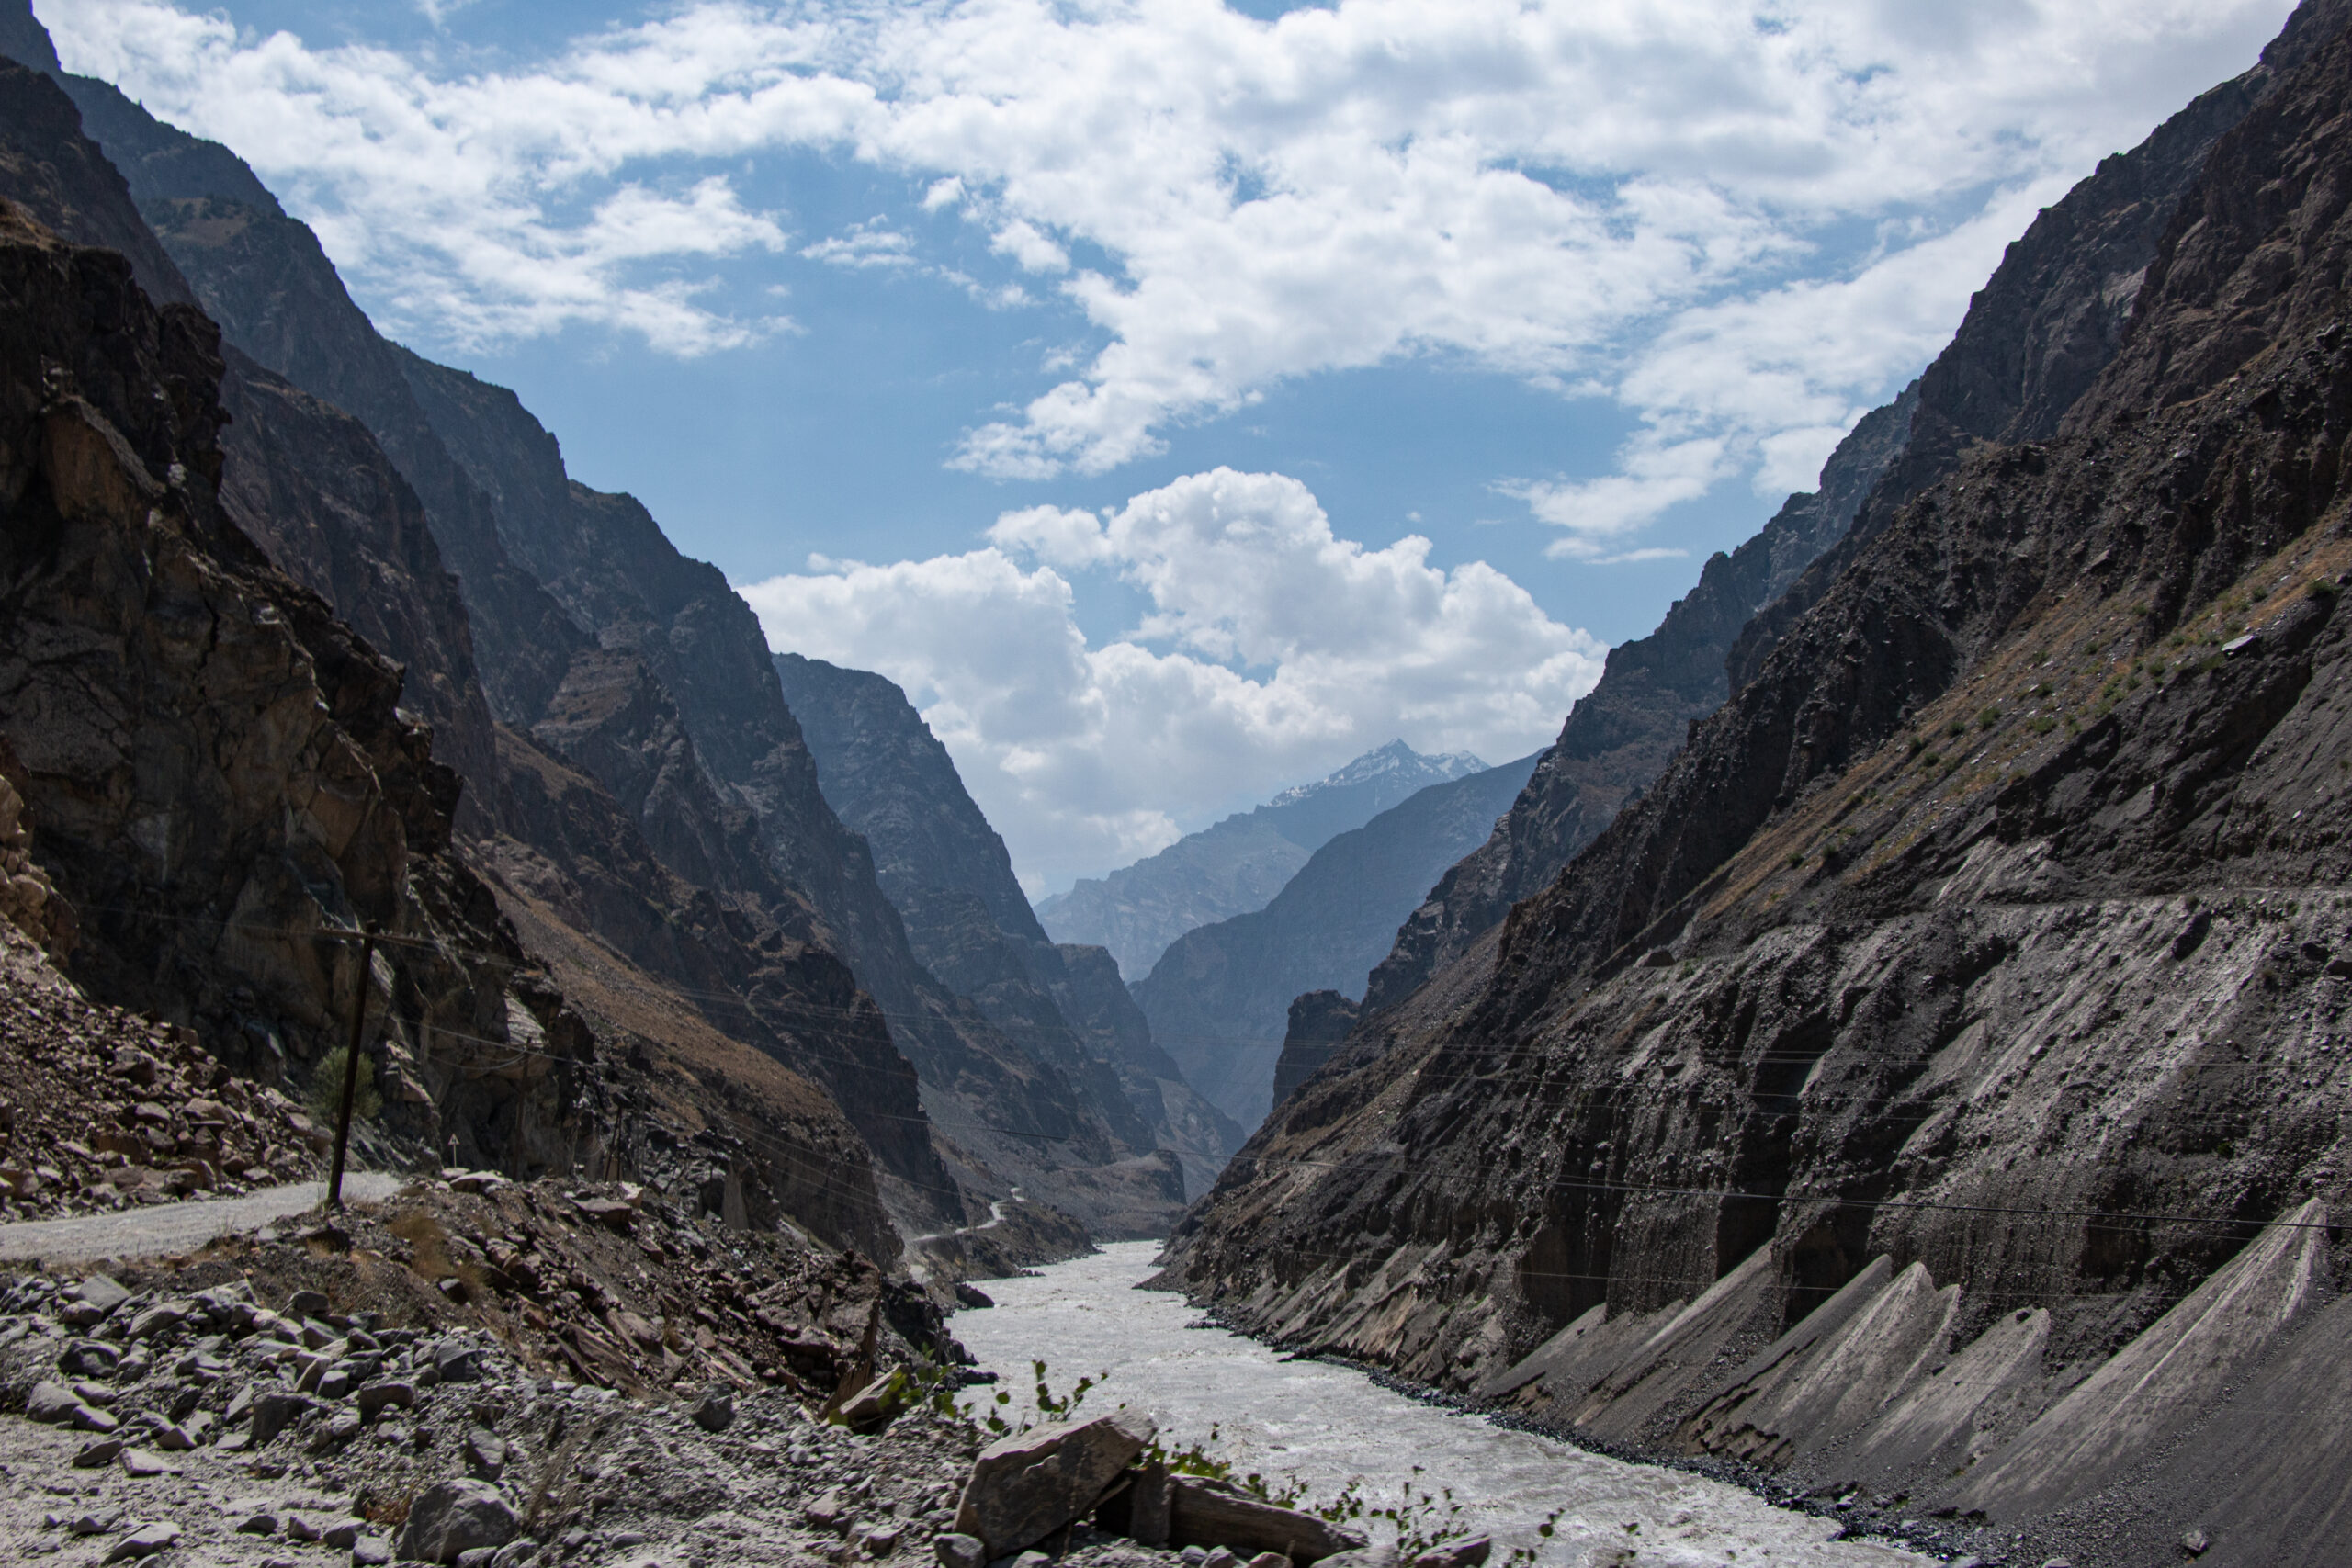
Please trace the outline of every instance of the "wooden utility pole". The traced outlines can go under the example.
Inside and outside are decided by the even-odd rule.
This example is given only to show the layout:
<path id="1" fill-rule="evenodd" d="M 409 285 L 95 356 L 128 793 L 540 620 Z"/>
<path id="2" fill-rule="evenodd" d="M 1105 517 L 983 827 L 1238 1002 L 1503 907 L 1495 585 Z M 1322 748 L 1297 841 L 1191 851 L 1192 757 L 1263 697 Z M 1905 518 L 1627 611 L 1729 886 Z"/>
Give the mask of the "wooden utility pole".
<path id="1" fill-rule="evenodd" d="M 353 1117 L 367 1000 L 372 979 L 372 962 L 378 932 L 371 921 L 362 937 L 357 987 L 339 1105 L 325 1204 L 330 1211 L 342 1209 L 341 1188 L 345 1172 L 350 1125 Z"/>

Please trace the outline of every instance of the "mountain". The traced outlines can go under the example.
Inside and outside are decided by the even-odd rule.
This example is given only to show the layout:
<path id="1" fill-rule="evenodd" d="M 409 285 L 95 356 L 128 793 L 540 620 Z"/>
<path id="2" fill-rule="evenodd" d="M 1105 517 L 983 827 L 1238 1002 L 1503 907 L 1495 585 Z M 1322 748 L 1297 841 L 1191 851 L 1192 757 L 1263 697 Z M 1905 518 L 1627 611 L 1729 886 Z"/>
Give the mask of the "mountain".
<path id="1" fill-rule="evenodd" d="M 1491 1399 L 1592 1440 L 1750 1462 L 1798 1490 L 1859 1488 L 1858 1518 L 1982 1517 L 2010 1558 L 2137 1563 L 2210 1545 L 2206 1562 L 2294 1564 L 2332 1561 L 2347 1475 L 2327 1383 L 2352 1333 L 2327 1227 L 2352 1200 L 2337 1149 L 2352 1098 L 2336 1056 L 2352 964 L 2344 817 L 2352 740 L 2352 332 L 2351 5 L 2303 5 L 2255 71 L 2204 98 L 2036 220 L 1921 390 L 1913 438 L 1849 534 L 1743 637 L 1752 675 L 1556 880 L 1401 1001 L 1364 1016 L 1186 1220 L 1170 1277 L 1239 1324 Z M 2122 290 L 2133 295 L 2107 360 L 2010 352 L 2028 322 L 2086 323 L 2068 343 L 2096 347 Z M 2045 434 L 1962 442 L 1937 406 Z M 2107 273 L 2153 231 L 2144 272 Z"/>
<path id="2" fill-rule="evenodd" d="M 403 860 L 412 886 L 445 889 L 424 936 L 523 964 L 497 897 L 504 884 L 465 832 L 469 776 L 442 764 L 456 757 L 481 770 L 491 749 L 465 606 L 413 492 L 363 424 L 245 360 L 186 303 L 165 306 L 198 322 L 209 359 L 169 372 L 155 397 L 207 400 L 214 428 L 179 466 L 204 465 L 217 553 L 242 571 L 257 561 L 290 576 L 256 591 L 258 626 L 306 593 L 319 637 L 341 638 L 332 669 L 363 671 L 379 641 L 405 657 L 354 688 L 381 694 L 404 734 L 396 771 L 430 780 L 434 876 Z M 413 1043 L 390 1043 L 379 1078 L 407 1086 L 386 1122 L 396 1146 L 507 1168 L 588 1159 L 636 1169 L 655 1137 L 715 1138 L 734 1151 L 730 1180 L 763 1188 L 820 1235 L 888 1259 L 898 1244 L 877 1194 L 868 1148 L 822 1089 L 739 1043 L 642 1008 L 602 1009 L 587 1001 L 580 965 L 541 948 L 503 1003 L 492 987 L 458 1007 L 446 982 L 410 1005 L 433 1024 Z M 116 896 L 139 897 L 146 919 L 170 921 L 160 937 L 114 917 L 118 941 L 100 924 L 69 961 L 74 978 L 105 998 L 183 1020 L 219 1059 L 264 1079 L 306 1075 L 326 1003 L 286 993 L 287 978 L 316 964 L 271 957 L 271 944 L 233 934 L 254 914 L 298 930 L 332 884 L 290 858 L 301 892 L 251 879 L 227 906 L 175 869 L 169 894 L 115 892 L 90 904 L 112 911 Z M 144 228 L 120 175 L 81 132 L 74 106 L 46 75 L 0 62 L 0 190 L 41 220 L 113 242 Z M 186 868 L 197 853 L 269 857 L 266 842 L 217 840 L 242 819 L 239 808 L 211 797 L 180 815 L 141 818 L 137 834 L 174 846 L 168 861 Z M 120 882 L 117 845 L 52 807 L 41 852 L 85 903 L 96 880 Z M 93 677 L 44 708 L 24 686 L 0 712 L 0 724 L 34 726 L 26 754 L 38 760 L 93 717 L 87 705 L 122 676 Z M 834 1008 L 847 969 L 806 954 L 786 955 L 774 991 Z M 240 743 L 219 733 L 209 740 L 141 739 L 137 766 L 166 768 L 155 789 L 222 788 L 169 772 L 175 753 L 235 755 Z M 191 290 L 153 238 L 123 254 L 140 299 L 185 298 Z M 512 1084 L 540 1084 L 543 1062 L 585 1073 L 576 1116 L 556 1106 L 523 1112 Z M 535 1155 L 519 1142 L 535 1123 L 577 1128 L 560 1156 Z M 445 1032 L 497 1048 L 504 1070 L 488 1077 L 465 1050 L 448 1059 Z M 119 791 L 87 773 L 95 757 L 85 747 L 55 787 Z M 645 1051 L 684 1038 L 693 1046 L 694 1072 Z M 248 761 L 230 783 L 249 789 L 269 773 Z M 396 1108 L 419 1102 L 442 1108 L 421 1122 Z M 684 1114 L 683 1124 L 650 1111 L 656 1100 Z M 888 1048 L 879 1015 L 864 1028 Z M 48 795 L 28 780 L 37 816 Z M 137 959 L 110 960 L 125 942 Z"/>
<path id="3" fill-rule="evenodd" d="M 989 1020 L 1032 1054 L 1055 1064 L 1083 1089 L 1120 1137 L 1137 1150 L 1173 1149 L 1182 1159 L 1195 1195 L 1239 1143 L 1239 1133 L 1200 1106 L 1174 1066 L 1157 1049 L 1122 986 L 1102 987 L 1091 956 L 1074 976 L 1064 951 L 1047 938 L 1014 876 L 1009 852 L 964 786 L 952 759 L 898 686 L 883 676 L 786 653 L 773 660 L 787 701 L 801 722 L 827 801 L 871 845 L 879 886 L 904 919 L 912 953 L 941 983 L 974 1002 Z"/>
<path id="4" fill-rule="evenodd" d="M 1130 979 L 1148 975 L 1170 943 L 1192 929 L 1264 908 L 1320 846 L 1426 786 L 1483 770 L 1486 764 L 1467 754 L 1420 755 L 1399 739 L 1360 757 L 1321 781 L 1287 789 L 1265 805 L 1227 818 L 1105 878 L 1085 880 L 1036 904 L 1036 916 L 1057 942 L 1105 945 Z"/>
<path id="5" fill-rule="evenodd" d="M 1498 817 L 1521 791 L 1536 761 L 1532 757 L 1423 788 L 1356 829 L 1339 833 L 1322 845 L 1265 908 L 1193 930 L 1177 940 L 1133 992 L 1153 1032 L 1189 1080 L 1244 1129 L 1254 1129 L 1268 1112 L 1292 998 L 1310 990 L 1362 991 L 1370 970 L 1388 949 L 1398 921 L 1438 872 L 1492 833 Z"/>
<path id="6" fill-rule="evenodd" d="M 794 1124 L 808 1089 L 855 1125 L 849 1144 L 878 1158 L 883 1193 L 904 1224 L 929 1232 L 975 1220 L 1015 1189 L 1118 1226 L 1161 1227 L 1182 1196 L 1174 1170 L 1121 1139 L 1059 1067 L 1033 1057 L 922 969 L 875 879 L 865 846 L 828 807 L 752 614 L 713 569 L 680 556 L 635 502 L 571 484 L 552 439 L 509 394 L 390 345 L 356 309 L 308 228 L 287 217 L 234 154 L 157 122 L 107 84 L 55 73 L 53 54 L 36 59 L 72 99 L 19 90 L 20 187 L 48 185 L 56 220 L 124 252 L 159 298 L 197 300 L 223 327 L 229 429 L 223 492 L 263 548 L 409 667 L 405 694 L 469 787 L 456 795 L 457 848 L 572 994 L 599 998 L 594 1023 L 709 1120 L 741 1134 Z M 804 1209 L 862 1178 L 832 1168 L 840 1139 L 768 1140 L 767 1168 Z M 46 36 L 13 6 L 4 25 L 28 51 Z M 104 148 L 80 135 L 77 105 Z M 865 1236 L 880 1256 L 896 1239 Z"/>

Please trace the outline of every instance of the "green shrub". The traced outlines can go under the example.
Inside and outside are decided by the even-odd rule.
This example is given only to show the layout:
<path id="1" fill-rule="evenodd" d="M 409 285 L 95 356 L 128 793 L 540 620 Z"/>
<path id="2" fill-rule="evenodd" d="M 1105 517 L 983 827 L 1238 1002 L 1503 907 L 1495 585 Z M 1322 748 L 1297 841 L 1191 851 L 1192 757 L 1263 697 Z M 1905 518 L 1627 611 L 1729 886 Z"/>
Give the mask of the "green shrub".
<path id="1" fill-rule="evenodd" d="M 348 1047 L 339 1045 L 327 1052 L 314 1066 L 306 1099 L 307 1108 L 322 1127 L 333 1128 L 338 1116 Z M 354 1122 L 372 1122 L 381 1111 L 381 1097 L 375 1088 L 373 1061 L 363 1049 L 360 1056 L 354 1099 Z"/>

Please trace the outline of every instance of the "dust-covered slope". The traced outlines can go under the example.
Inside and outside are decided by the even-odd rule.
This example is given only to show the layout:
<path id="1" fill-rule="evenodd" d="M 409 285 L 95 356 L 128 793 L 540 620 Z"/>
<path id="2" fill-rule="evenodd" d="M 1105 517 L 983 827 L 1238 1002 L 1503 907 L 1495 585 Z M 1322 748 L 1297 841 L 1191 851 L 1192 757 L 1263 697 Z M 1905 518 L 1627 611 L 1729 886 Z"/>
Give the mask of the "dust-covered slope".
<path id="1" fill-rule="evenodd" d="M 1353 1036 L 1253 1142 L 1179 1241 L 1175 1277 L 1250 1325 L 1507 1400 L 1600 1438 L 1724 1454 L 1988 1518 L 2085 1562 L 2133 1562 L 2210 1511 L 2233 1522 L 2208 1561 L 2324 1562 L 2352 1464 L 2272 1472 L 2328 1440 L 2321 1404 L 2232 1414 L 2315 1333 L 2337 1271 L 2327 1216 L 2345 1212 L 2343 1016 L 2352 1000 L 2352 627 L 2338 610 L 2350 568 L 2352 47 L 2335 3 L 2299 12 L 2252 107 L 2203 160 L 2164 232 L 2117 354 L 2049 439 L 1964 450 L 1951 473 L 1849 541 L 1739 693 L 1546 893 L 1514 910 L 1487 966 L 1461 964 Z M 2200 1426 L 2255 1422 L 2268 1446 L 2232 1476 L 2186 1462 Z M 2274 1485 L 2268 1510 L 2235 1500 Z"/>

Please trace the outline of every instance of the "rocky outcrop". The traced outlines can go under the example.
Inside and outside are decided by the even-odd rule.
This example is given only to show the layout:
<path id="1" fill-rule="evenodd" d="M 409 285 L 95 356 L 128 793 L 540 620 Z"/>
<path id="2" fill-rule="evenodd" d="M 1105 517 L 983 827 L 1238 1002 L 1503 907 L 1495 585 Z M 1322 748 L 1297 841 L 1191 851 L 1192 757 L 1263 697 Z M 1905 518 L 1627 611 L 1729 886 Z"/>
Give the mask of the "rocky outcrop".
<path id="1" fill-rule="evenodd" d="M 1137 1001 L 1186 1077 L 1245 1129 L 1253 1129 L 1276 1101 L 1272 1089 L 1291 998 L 1317 988 L 1361 992 L 1372 966 L 1387 952 L 1398 921 L 1438 873 L 1494 831 L 1498 817 L 1522 790 L 1535 758 L 1430 786 L 1321 846 L 1266 908 L 1191 931 L 1172 943 L 1148 977 L 1133 987 Z"/>
<path id="2" fill-rule="evenodd" d="M 1858 1480 L 1988 1518 L 2080 1562 L 2136 1562 L 2207 1515 L 2233 1519 L 2234 1562 L 2322 1562 L 2309 1510 L 2259 1519 L 2184 1432 L 2263 1421 L 2243 1400 L 2335 1332 L 2318 1306 L 2335 1281 L 2317 1208 L 2341 1213 L 2346 1087 L 2333 1060 L 2352 975 L 2344 816 L 2352 649 L 2339 607 L 2351 568 L 2352 332 L 2346 332 L 2352 6 L 2305 6 L 2254 84 L 2256 99 L 2185 181 L 2114 356 L 2046 440 L 1968 448 L 1947 475 L 1824 558 L 1835 570 L 1653 786 L 1476 954 L 1363 1025 L 1243 1153 L 1180 1239 L 1174 1277 L 1252 1328 L 1536 1409 L 1544 1419 L 1616 1441 L 1742 1455 L 1809 1485 Z M 2291 1461 L 2247 1472 L 2247 1485 L 2340 1498 L 2347 1472 Z M 2264 1432 L 2299 1454 L 2333 1427 L 2314 1410 Z"/>
<path id="3" fill-rule="evenodd" d="M 93 994 L 193 1030 L 218 1058 L 266 1081 L 305 1070 L 339 1036 L 365 988 L 375 995 L 368 1031 L 391 1134 L 527 1169 L 568 1165 L 599 1146 L 592 1098 L 578 1080 L 590 1042 L 557 996 L 534 978 L 481 887 L 447 852 L 459 781 L 430 756 L 428 733 L 398 707 L 401 674 L 267 561 L 221 506 L 218 335 L 190 307 L 153 308 L 119 254 L 63 245 L 11 209 L 1 259 L 11 300 L 0 367 L 6 417 L 7 592 L 0 611 L 0 728 L 17 756 L 14 782 L 40 824 L 33 855 L 80 917 L 70 973 Z M 368 920 L 389 938 L 372 973 L 362 974 L 345 933 Z"/>
<path id="4" fill-rule="evenodd" d="M 1356 759 L 1323 780 L 1286 790 L 1265 805 L 1223 820 L 1105 878 L 1081 880 L 1069 892 L 1039 901 L 1037 917 L 1057 942 L 1106 946 L 1131 981 L 1148 975 L 1170 943 L 1188 931 L 1265 908 L 1321 845 L 1426 787 L 1483 770 L 1484 763 L 1465 754 L 1424 756 L 1397 740 Z"/>
<path id="5" fill-rule="evenodd" d="M 1272 1103 L 1280 1107 L 1317 1071 L 1352 1031 L 1361 1017 L 1361 1005 L 1337 990 L 1324 989 L 1299 995 L 1289 1005 L 1283 1039 L 1273 1078 Z"/>
<path id="6" fill-rule="evenodd" d="M 1244 1134 L 1238 1124 L 1189 1084 L 1171 1057 L 1153 1040 L 1149 1024 L 1107 950 L 1094 945 L 1057 944 L 1063 969 L 1050 989 L 1056 1004 L 1088 1049 L 1112 1061 L 1138 1115 L 1156 1131 L 1159 1147 L 1173 1151 L 1182 1162 L 1188 1198 L 1204 1194 Z"/>

